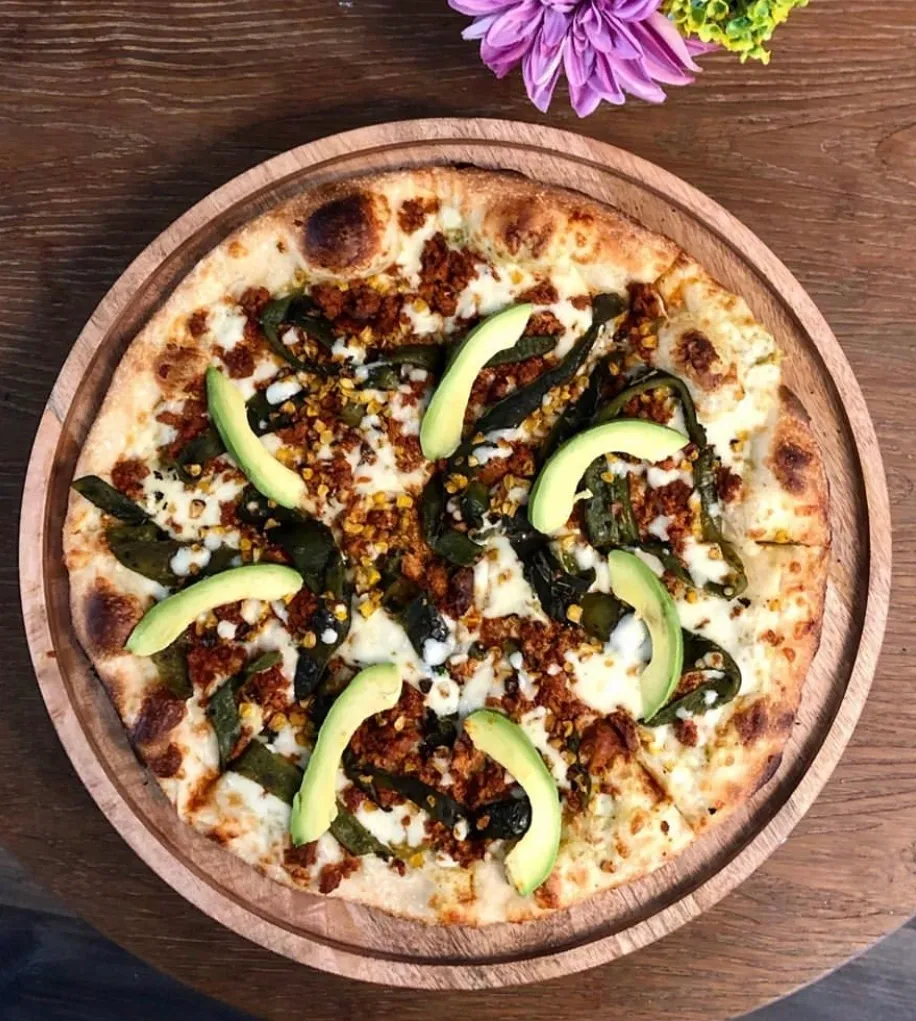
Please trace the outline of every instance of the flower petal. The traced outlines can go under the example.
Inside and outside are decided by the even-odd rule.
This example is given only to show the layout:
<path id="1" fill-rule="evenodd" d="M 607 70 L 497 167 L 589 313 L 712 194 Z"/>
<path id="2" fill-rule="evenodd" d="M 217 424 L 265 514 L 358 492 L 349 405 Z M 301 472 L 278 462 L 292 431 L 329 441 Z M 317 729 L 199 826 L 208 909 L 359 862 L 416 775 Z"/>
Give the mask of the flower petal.
<path id="1" fill-rule="evenodd" d="M 644 20 L 657 11 L 661 0 L 617 0 L 609 14 L 616 19 L 631 22 Z"/>
<path id="2" fill-rule="evenodd" d="M 593 71 L 595 63 L 595 50 L 589 45 L 577 45 L 574 37 L 569 42 L 565 49 L 564 62 L 565 70 L 570 86 L 585 86 Z"/>
<path id="3" fill-rule="evenodd" d="M 666 97 L 664 92 L 658 84 L 654 82 L 639 61 L 618 61 L 614 66 L 617 78 L 623 88 L 632 94 L 645 101 L 659 103 L 664 101 Z"/>
<path id="4" fill-rule="evenodd" d="M 607 101 L 619 106 L 625 102 L 625 95 L 619 84 L 614 69 L 617 63 L 605 55 L 599 54 L 596 62 L 595 79 L 600 87 L 603 98 Z"/>
<path id="5" fill-rule="evenodd" d="M 546 113 L 549 107 L 562 70 L 562 49 L 553 72 L 546 80 L 537 83 L 525 77 L 526 90 L 531 101 L 541 113 Z"/>
<path id="6" fill-rule="evenodd" d="M 530 39 L 539 28 L 543 10 L 538 0 L 523 0 L 520 4 L 502 12 L 494 19 L 487 33 L 488 42 L 492 47 L 511 46 L 524 39 Z"/>
<path id="7" fill-rule="evenodd" d="M 449 6 L 460 13 L 471 16 L 482 16 L 494 14 L 513 6 L 517 3 L 517 0 L 448 0 Z"/>
<path id="8" fill-rule="evenodd" d="M 677 63 L 688 70 L 699 73 L 702 69 L 693 60 L 685 40 L 671 21 L 665 16 L 657 12 L 643 22 L 643 27 L 651 31 L 660 46 L 665 48 Z"/>
<path id="9" fill-rule="evenodd" d="M 462 32 L 462 38 L 466 40 L 472 40 L 482 38 L 489 29 L 496 17 L 496 14 L 477 18 Z"/>
<path id="10" fill-rule="evenodd" d="M 577 115 L 581 118 L 588 116 L 595 110 L 602 100 L 602 95 L 591 85 L 587 84 L 577 86 L 570 83 L 569 90 L 571 103 Z"/>

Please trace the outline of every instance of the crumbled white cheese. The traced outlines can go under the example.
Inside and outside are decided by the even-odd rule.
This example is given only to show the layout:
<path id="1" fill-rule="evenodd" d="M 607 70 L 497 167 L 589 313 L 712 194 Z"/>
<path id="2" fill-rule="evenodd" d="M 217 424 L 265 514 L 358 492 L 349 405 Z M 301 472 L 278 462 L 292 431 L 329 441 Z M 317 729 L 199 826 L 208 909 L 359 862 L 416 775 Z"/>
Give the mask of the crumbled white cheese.
<path id="1" fill-rule="evenodd" d="M 278 405 L 284 402 L 301 391 L 302 387 L 298 380 L 294 376 L 280 380 L 269 385 L 266 389 L 266 398 L 269 404 L 274 405 Z"/>
<path id="2" fill-rule="evenodd" d="M 174 574 L 180 577 L 184 577 L 190 574 L 192 566 L 202 569 L 210 561 L 211 551 L 205 546 L 201 547 L 193 546 L 183 546 L 178 549 L 169 562 L 170 567 Z"/>
<path id="3" fill-rule="evenodd" d="M 220 638 L 226 640 L 233 640 L 236 635 L 237 625 L 230 621 L 221 619 L 217 625 L 217 633 Z"/>

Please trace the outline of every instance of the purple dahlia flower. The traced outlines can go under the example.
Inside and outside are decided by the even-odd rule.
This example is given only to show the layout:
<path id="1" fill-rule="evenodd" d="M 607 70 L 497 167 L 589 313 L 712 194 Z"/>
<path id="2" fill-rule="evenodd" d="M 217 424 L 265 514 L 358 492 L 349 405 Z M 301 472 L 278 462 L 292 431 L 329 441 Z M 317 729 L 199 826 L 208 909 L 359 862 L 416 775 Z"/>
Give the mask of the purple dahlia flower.
<path id="1" fill-rule="evenodd" d="M 662 102 L 666 96 L 659 84 L 684 85 L 693 82 L 692 72 L 700 71 L 692 56 L 712 48 L 684 40 L 670 20 L 658 10 L 661 0 L 449 0 L 450 7 L 475 19 L 462 35 L 466 39 L 481 39 L 481 59 L 501 79 L 521 62 L 526 91 L 538 110 L 547 111 L 561 74 L 565 71 L 573 107 L 580 118 L 591 114 L 602 100 L 621 105 L 627 92 L 649 102 Z"/>

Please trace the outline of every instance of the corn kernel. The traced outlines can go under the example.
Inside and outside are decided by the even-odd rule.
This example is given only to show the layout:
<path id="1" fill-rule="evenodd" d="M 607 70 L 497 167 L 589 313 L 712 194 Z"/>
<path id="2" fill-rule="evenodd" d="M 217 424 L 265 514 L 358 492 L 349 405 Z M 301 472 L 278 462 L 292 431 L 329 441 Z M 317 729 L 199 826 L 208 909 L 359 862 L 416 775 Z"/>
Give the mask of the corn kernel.
<path id="1" fill-rule="evenodd" d="M 403 509 L 410 508 L 414 505 L 413 497 L 407 494 L 399 494 L 396 499 L 396 506 Z"/>
<path id="2" fill-rule="evenodd" d="M 581 605 L 575 604 L 571 604 L 567 610 L 567 618 L 574 623 L 578 623 L 581 621 L 583 613 L 583 609 Z"/>
<path id="3" fill-rule="evenodd" d="M 687 592 L 685 597 L 687 602 L 691 604 L 695 604 L 698 600 L 698 596 L 696 590 L 690 588 Z"/>
<path id="4" fill-rule="evenodd" d="M 347 616 L 347 608 L 342 604 L 337 604 L 334 608 L 333 613 L 334 617 L 339 621 L 345 620 Z"/>
<path id="5" fill-rule="evenodd" d="M 309 631 L 304 634 L 301 643 L 303 647 L 310 649 L 315 647 L 317 643 L 317 637 L 314 632 Z"/>
<path id="6" fill-rule="evenodd" d="M 271 717 L 269 725 L 272 730 L 277 731 L 282 730 L 289 726 L 289 721 L 286 715 L 281 712 L 277 712 Z"/>

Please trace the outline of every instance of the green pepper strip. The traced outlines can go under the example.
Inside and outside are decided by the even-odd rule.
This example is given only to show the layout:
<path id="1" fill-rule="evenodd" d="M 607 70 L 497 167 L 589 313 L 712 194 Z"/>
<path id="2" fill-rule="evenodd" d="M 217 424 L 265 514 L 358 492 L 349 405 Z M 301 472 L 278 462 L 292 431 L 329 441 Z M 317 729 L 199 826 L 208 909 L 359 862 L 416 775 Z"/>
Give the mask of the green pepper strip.
<path id="1" fill-rule="evenodd" d="M 127 525 L 142 525 L 149 520 L 149 515 L 139 506 L 115 488 L 97 476 L 89 475 L 76 480 L 72 484 L 72 488 L 104 512 L 122 521 Z"/>
<path id="2" fill-rule="evenodd" d="M 362 856 L 374 854 L 386 862 L 394 857 L 394 853 L 390 848 L 375 837 L 338 801 L 338 813 L 330 826 L 330 832 L 347 851 L 356 856 Z"/>
<path id="3" fill-rule="evenodd" d="M 681 403 L 688 436 L 699 450 L 693 468 L 695 486 L 701 503 L 701 523 L 704 542 L 718 545 L 733 576 L 725 583 L 708 582 L 703 586 L 706 591 L 728 598 L 734 598 L 744 592 L 748 583 L 743 563 L 734 545 L 724 538 L 721 527 L 712 510 L 718 499 L 715 476 L 715 454 L 708 442 L 705 430 L 698 420 L 694 403 L 685 382 L 665 372 L 655 371 L 624 390 L 605 406 L 596 416 L 594 424 L 599 424 L 617 417 L 632 398 L 653 389 L 665 388 L 673 391 Z"/>
<path id="4" fill-rule="evenodd" d="M 230 769 L 261 785 L 265 790 L 291 805 L 301 785 L 303 770 L 283 757 L 272 751 L 259 741 L 253 741 L 231 765 Z M 392 850 L 373 836 L 343 805 L 338 802 L 338 813 L 329 830 L 342 846 L 353 855 L 360 856 L 374 854 L 387 861 L 394 857 Z"/>
<path id="5" fill-rule="evenodd" d="M 231 763 L 230 769 L 260 784 L 267 791 L 288 804 L 292 804 L 294 797 L 301 785 L 303 771 L 297 766 L 278 754 L 272 751 L 259 741 L 252 741 L 241 755 Z"/>
<path id="6" fill-rule="evenodd" d="M 741 672 L 735 661 L 722 647 L 708 638 L 683 630 L 685 670 L 683 676 L 695 673 L 708 674 L 708 678 L 685 694 L 668 703 L 652 717 L 644 722 L 647 726 L 659 726 L 673 723 L 690 715 L 699 715 L 728 703 L 737 696 L 741 685 Z M 714 693 L 714 698 L 707 700 L 708 692 Z M 710 657 L 714 657 L 713 663 L 709 662 Z"/>
<path id="7" fill-rule="evenodd" d="M 272 300 L 263 309 L 260 319 L 262 329 L 270 347 L 278 356 L 297 370 L 312 373 L 326 377 L 337 373 L 338 367 L 333 364 L 328 365 L 305 361 L 297 357 L 279 337 L 279 329 L 286 322 L 302 327 L 311 337 L 329 351 L 333 343 L 333 336 L 329 321 L 311 311 L 314 307 L 300 291 Z M 295 311 L 296 304 L 305 304 L 305 310 L 300 314 L 290 314 Z"/>

